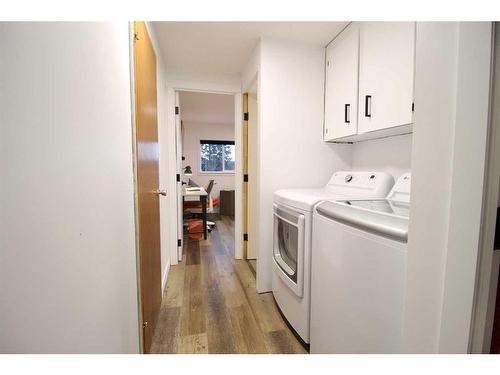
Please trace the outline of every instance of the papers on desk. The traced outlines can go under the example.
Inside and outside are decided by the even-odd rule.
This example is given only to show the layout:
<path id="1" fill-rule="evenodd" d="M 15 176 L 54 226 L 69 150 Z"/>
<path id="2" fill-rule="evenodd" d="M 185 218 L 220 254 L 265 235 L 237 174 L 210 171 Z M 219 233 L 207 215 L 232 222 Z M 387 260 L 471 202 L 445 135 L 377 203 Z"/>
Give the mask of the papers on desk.
<path id="1" fill-rule="evenodd" d="M 183 197 L 187 200 L 198 200 L 202 198 L 200 197 L 205 197 L 208 195 L 204 188 L 203 187 L 199 187 L 193 188 L 184 187 L 182 193 Z"/>

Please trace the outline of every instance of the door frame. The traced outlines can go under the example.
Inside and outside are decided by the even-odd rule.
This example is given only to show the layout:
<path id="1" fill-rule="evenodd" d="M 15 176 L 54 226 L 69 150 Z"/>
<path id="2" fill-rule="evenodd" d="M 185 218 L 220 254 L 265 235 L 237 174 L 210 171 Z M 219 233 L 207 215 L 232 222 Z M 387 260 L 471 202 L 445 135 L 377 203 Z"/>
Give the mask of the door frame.
<path id="1" fill-rule="evenodd" d="M 242 205 L 243 174 L 242 163 L 243 152 L 242 149 L 242 95 L 240 82 L 234 84 L 221 82 L 209 83 L 202 81 L 185 81 L 181 80 L 167 79 L 167 101 L 166 105 L 167 115 L 168 141 L 168 153 L 169 169 L 172 173 L 167 187 L 168 191 L 177 191 L 178 182 L 176 180 L 176 174 L 182 172 L 178 170 L 176 150 L 177 145 L 175 108 L 176 104 L 176 93 L 184 91 L 232 95 L 234 99 L 236 165 L 235 176 L 235 259 L 241 259 L 243 255 L 243 242 L 236 239 L 243 238 Z M 169 201 L 169 205 L 172 209 L 168 213 L 170 222 L 176 224 L 170 226 L 171 251 L 170 256 L 171 265 L 175 265 L 179 263 L 177 242 L 178 238 L 178 228 L 183 225 L 177 217 L 178 198 L 177 194 L 167 196 Z"/>
<path id="2" fill-rule="evenodd" d="M 180 108 L 180 102 L 179 91 L 175 91 L 175 123 L 174 127 L 175 135 L 175 174 L 182 176 L 182 158 L 183 154 L 182 133 L 182 126 L 180 118 L 182 112 L 182 108 Z M 182 187 L 182 178 L 180 181 L 176 179 L 176 187 L 175 192 L 177 199 L 176 205 L 177 219 L 176 221 L 177 225 L 177 232 L 175 237 L 177 244 L 177 261 L 182 261 L 183 230 L 183 226 L 180 224 L 183 220 L 183 209 L 182 204 L 183 200 L 180 194 Z M 181 246 L 178 246 L 178 239 L 181 239 Z M 180 111 L 176 111 L 178 107 Z"/>
<path id="3" fill-rule="evenodd" d="M 260 157 L 260 134 L 261 92 L 260 87 L 261 83 L 260 70 L 258 63 L 250 67 L 248 74 L 244 74 L 242 78 L 242 93 L 247 94 L 247 101 L 245 111 L 249 113 L 249 121 L 255 116 L 255 122 L 252 121 L 252 126 L 256 126 L 256 139 L 253 140 L 255 144 L 251 144 L 248 130 L 249 122 L 244 122 L 243 117 L 244 107 L 240 108 L 241 117 L 239 123 L 239 129 L 243 137 L 243 131 L 246 126 L 247 133 L 247 152 L 256 153 L 256 165 L 253 165 L 255 176 L 249 176 L 249 181 L 247 187 L 246 201 L 244 201 L 243 191 L 240 197 L 240 201 L 242 209 L 246 204 L 246 212 L 241 212 L 242 222 L 242 228 L 243 230 L 243 220 L 246 220 L 246 232 L 248 236 L 248 241 L 244 243 L 242 230 L 239 243 L 240 243 L 240 252 L 235 251 L 236 259 L 247 259 L 248 255 L 249 245 L 256 248 L 256 289 L 258 290 L 259 281 L 262 277 L 262 273 L 258 272 L 261 267 L 259 265 L 263 258 L 262 253 L 266 252 L 266 249 L 259 249 L 259 242 L 258 238 L 260 229 L 260 205 L 258 201 L 260 196 L 260 189 L 259 184 L 261 164 Z M 257 98 L 255 113 L 251 113 L 249 99 L 251 94 L 255 94 Z M 246 154 L 247 168 L 247 173 L 250 166 L 250 157 Z M 252 201 L 251 194 L 257 201 L 257 203 Z M 253 215 L 249 214 L 253 211 Z M 242 154 L 242 161 L 244 156 Z"/>
<path id="4" fill-rule="evenodd" d="M 470 353 L 490 353 L 491 342 L 493 330 L 500 262 L 500 251 L 493 253 L 497 209 L 499 201 L 500 157 L 500 26 L 499 22 L 493 22 L 492 49 L 492 75 L 490 87 L 490 114 L 486 155 L 485 180 L 483 195 L 483 201 L 480 238 L 472 321 L 469 348 Z"/>
<path id="5" fill-rule="evenodd" d="M 242 96 L 242 111 L 243 118 L 241 122 L 242 134 L 242 171 L 243 175 L 242 188 L 242 228 L 243 238 L 241 239 L 242 243 L 242 259 L 248 259 L 248 237 L 249 215 L 249 191 L 248 174 L 249 160 L 248 156 L 249 150 L 249 141 L 248 126 L 249 122 L 248 118 L 249 110 L 249 93 L 245 92 Z"/>

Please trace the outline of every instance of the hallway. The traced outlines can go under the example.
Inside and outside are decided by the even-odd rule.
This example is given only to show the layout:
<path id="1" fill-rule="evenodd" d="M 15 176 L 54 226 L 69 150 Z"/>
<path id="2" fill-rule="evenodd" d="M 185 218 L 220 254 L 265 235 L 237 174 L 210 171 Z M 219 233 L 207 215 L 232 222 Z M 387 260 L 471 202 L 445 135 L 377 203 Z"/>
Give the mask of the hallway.
<path id="1" fill-rule="evenodd" d="M 247 261 L 234 259 L 234 220 L 224 215 L 209 236 L 208 240 L 195 241 L 185 238 L 183 262 L 171 268 L 156 330 L 151 349 L 151 353 L 307 353 L 284 322 L 273 299 L 272 293 L 256 294 L 254 269 Z"/>

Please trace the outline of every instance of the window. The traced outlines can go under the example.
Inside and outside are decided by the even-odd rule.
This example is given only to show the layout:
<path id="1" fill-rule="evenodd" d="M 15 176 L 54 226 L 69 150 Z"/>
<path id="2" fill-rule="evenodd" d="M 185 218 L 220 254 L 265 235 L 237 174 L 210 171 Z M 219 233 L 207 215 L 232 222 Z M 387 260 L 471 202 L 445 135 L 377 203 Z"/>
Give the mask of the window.
<path id="1" fill-rule="evenodd" d="M 201 172 L 233 173 L 235 169 L 235 148 L 234 141 L 206 140 L 200 140 L 200 160 Z"/>

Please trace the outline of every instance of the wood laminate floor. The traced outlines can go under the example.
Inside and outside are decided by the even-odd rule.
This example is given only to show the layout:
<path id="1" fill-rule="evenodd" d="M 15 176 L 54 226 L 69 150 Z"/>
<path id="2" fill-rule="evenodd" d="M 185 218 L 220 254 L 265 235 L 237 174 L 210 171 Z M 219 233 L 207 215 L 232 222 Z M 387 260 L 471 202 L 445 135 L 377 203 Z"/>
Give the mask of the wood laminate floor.
<path id="1" fill-rule="evenodd" d="M 207 240 L 195 240 L 185 239 L 183 261 L 170 269 L 159 318 L 151 349 L 153 353 L 308 353 L 284 322 L 273 299 L 272 293 L 258 294 L 255 287 L 255 273 L 250 262 L 234 259 L 234 223 L 232 218 L 222 216 Z"/>

